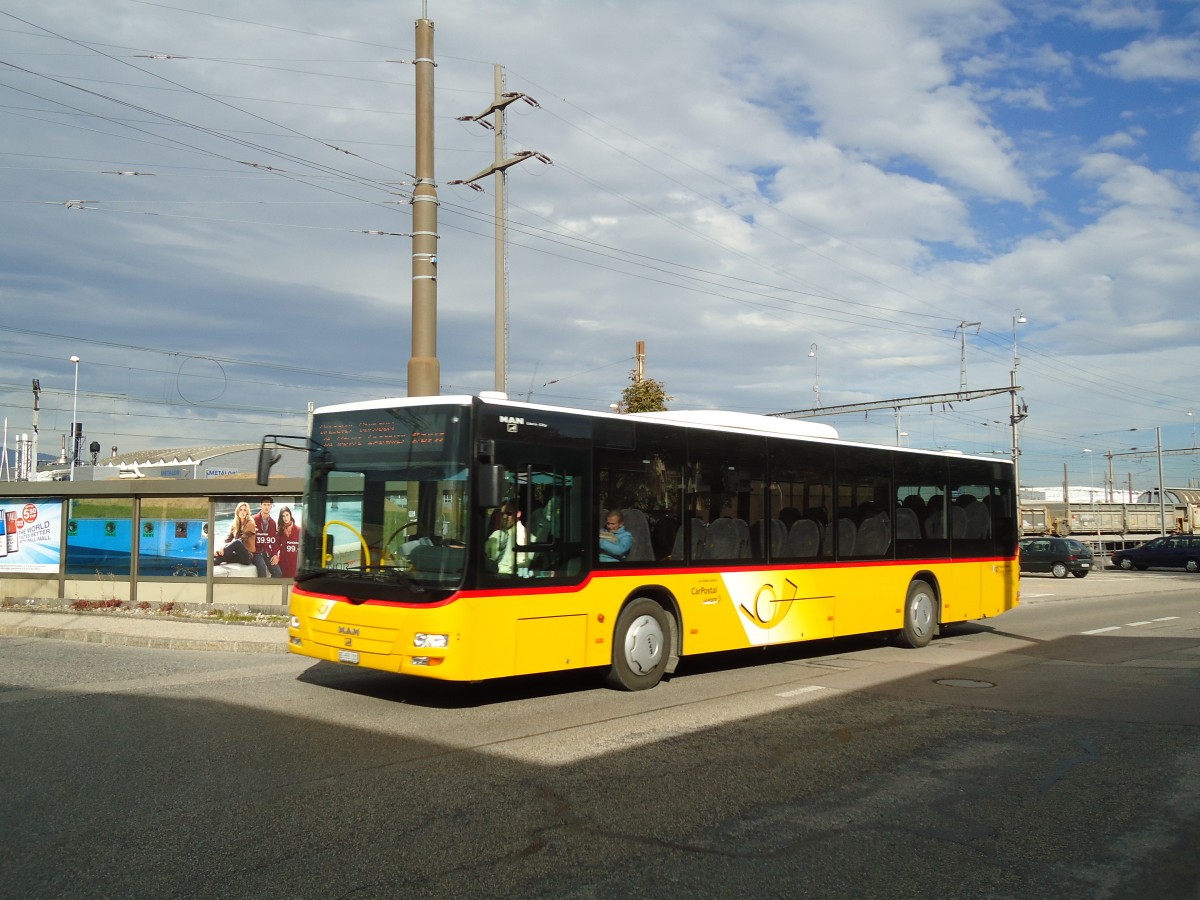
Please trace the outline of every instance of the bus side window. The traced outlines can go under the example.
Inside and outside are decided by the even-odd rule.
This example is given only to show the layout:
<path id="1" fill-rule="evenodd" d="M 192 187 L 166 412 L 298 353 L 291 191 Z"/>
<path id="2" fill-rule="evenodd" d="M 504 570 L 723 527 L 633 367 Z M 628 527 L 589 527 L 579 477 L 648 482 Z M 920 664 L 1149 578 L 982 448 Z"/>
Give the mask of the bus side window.
<path id="1" fill-rule="evenodd" d="M 526 466 L 519 470 L 517 490 L 524 527 L 521 547 L 524 564 L 517 567 L 520 575 L 537 578 L 557 578 L 577 575 L 582 572 L 583 549 L 581 540 L 582 520 L 586 507 L 582 500 L 582 474 L 564 467 Z"/>

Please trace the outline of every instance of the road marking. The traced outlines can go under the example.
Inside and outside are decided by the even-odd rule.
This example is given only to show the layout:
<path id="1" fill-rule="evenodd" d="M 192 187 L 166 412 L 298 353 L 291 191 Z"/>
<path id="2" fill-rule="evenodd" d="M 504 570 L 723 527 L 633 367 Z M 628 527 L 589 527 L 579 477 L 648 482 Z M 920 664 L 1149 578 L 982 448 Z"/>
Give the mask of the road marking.
<path id="1" fill-rule="evenodd" d="M 1094 635 L 1119 630 L 1123 627 L 1137 627 L 1151 625 L 1160 622 L 1167 622 L 1181 619 L 1177 616 L 1168 616 L 1150 620 L 1127 623 L 1123 626 L 1112 626 L 1080 632 L 1081 634 L 1088 635 Z"/>
<path id="2" fill-rule="evenodd" d="M 787 698 L 809 693 L 826 690 L 825 686 L 817 685 L 810 685 L 783 692 L 775 695 L 782 698 Z"/>

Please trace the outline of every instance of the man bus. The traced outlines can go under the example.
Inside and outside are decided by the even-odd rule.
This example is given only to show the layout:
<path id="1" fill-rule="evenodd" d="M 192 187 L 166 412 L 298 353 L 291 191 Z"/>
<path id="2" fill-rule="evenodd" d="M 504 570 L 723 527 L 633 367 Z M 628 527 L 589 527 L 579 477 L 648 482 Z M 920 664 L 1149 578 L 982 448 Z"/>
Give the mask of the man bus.
<path id="1" fill-rule="evenodd" d="M 301 559 L 290 603 L 290 651 L 318 659 L 443 680 L 469 681 L 590 667 L 605 669 L 609 684 L 628 691 L 653 687 L 687 655 L 869 633 L 890 633 L 903 646 L 923 648 L 943 625 L 997 615 L 1018 605 L 1016 493 L 1011 462 L 986 458 L 847 442 L 828 426 L 773 417 L 714 412 L 613 415 L 508 401 L 501 395 L 403 398 L 325 407 L 315 412 L 309 439 Z M 633 538 L 624 557 L 602 556 L 600 531 L 617 518 Z M 503 564 L 493 556 L 498 534 L 511 535 Z M 273 436 L 265 439 L 260 482 L 269 468 Z"/>

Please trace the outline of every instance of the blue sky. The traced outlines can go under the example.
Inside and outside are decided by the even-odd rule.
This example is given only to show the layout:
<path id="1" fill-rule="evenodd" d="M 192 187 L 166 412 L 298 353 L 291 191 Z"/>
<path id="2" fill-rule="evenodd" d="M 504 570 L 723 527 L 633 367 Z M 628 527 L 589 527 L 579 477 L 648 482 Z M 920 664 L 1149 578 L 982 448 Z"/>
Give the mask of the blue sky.
<path id="1" fill-rule="evenodd" d="M 1200 279 L 1200 17 L 1193 2 L 998 2 L 994 0 L 774 0 L 563 3 L 428 0 L 435 31 L 439 214 L 438 350 L 445 394 L 493 389 L 493 196 L 448 183 L 480 172 L 493 158 L 492 132 L 457 120 L 491 103 L 494 63 L 504 66 L 506 86 L 538 101 L 510 106 L 508 150 L 545 153 L 509 170 L 508 392 L 543 402 L 606 410 L 627 382 L 637 340 L 646 341 L 648 374 L 665 382 L 673 406 L 766 412 L 881 400 L 957 392 L 962 381 L 964 328 L 967 389 L 1006 387 L 1018 338 L 1024 484 L 1101 479 L 1105 452 L 1153 449 L 1156 425 L 1168 450 L 1192 447 L 1200 404 L 1196 297 Z M 421 3 L 94 0 L 0 5 L 0 409 L 12 435 L 31 429 L 32 377 L 42 382 L 41 450 L 54 452 L 71 421 L 73 355 L 80 356 L 79 420 L 106 452 L 240 441 L 303 427 L 307 405 L 403 394 L 411 344 L 409 238 L 362 233 L 411 231 L 413 66 L 414 27 Z M 1009 397 L 825 418 L 848 438 L 1004 455 L 1009 447 Z M 1157 476 L 1153 458 L 1114 457 L 1114 479 L 1147 488 Z M 1168 481 L 1200 479 L 1200 456 L 1170 455 Z"/>

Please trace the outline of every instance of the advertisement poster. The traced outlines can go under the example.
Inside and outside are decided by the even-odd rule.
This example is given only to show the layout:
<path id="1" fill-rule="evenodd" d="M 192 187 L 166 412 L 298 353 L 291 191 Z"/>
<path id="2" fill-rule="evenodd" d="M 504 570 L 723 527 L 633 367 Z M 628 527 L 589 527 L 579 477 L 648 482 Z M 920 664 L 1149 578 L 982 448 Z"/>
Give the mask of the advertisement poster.
<path id="1" fill-rule="evenodd" d="M 3 538 L 0 542 L 0 572 L 21 573 L 57 573 L 60 567 L 61 549 L 62 503 L 58 499 L 41 501 L 0 500 L 0 514 L 3 518 Z"/>
<path id="2" fill-rule="evenodd" d="M 216 538 L 213 542 L 214 576 L 222 577 L 294 578 L 297 570 L 301 532 L 302 508 L 299 496 L 278 499 L 260 498 L 249 501 L 216 503 L 214 511 L 214 525 Z M 253 532 L 254 553 L 245 549 L 243 540 L 249 541 L 248 532 Z"/>

